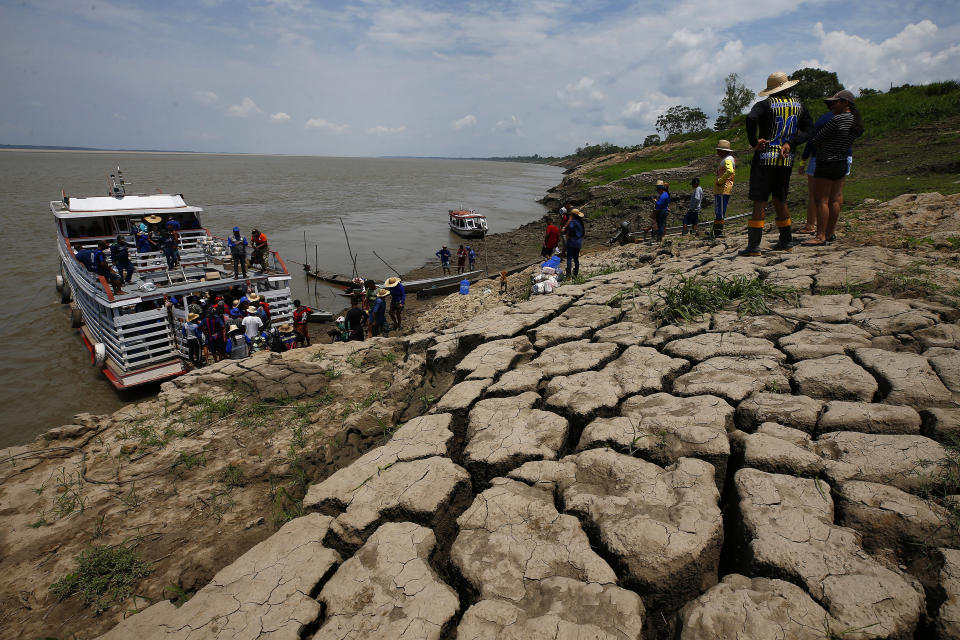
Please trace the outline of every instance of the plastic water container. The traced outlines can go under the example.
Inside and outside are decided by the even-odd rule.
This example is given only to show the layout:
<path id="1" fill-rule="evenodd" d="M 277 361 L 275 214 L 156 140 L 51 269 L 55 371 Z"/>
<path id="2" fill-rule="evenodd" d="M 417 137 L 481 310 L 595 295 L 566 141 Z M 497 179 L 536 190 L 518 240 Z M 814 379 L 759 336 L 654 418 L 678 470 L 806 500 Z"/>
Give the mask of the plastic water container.
<path id="1" fill-rule="evenodd" d="M 461 295 L 465 295 L 469 294 L 470 282 L 466 279 L 460 281 L 460 287 L 459 292 Z"/>

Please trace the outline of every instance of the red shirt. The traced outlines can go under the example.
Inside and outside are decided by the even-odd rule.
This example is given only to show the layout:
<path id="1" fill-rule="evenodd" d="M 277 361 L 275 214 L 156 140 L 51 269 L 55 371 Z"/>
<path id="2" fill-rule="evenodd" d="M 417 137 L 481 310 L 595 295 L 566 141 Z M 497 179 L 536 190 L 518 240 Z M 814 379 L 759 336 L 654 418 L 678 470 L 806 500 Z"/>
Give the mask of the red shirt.
<path id="1" fill-rule="evenodd" d="M 544 244 L 548 249 L 552 249 L 556 247 L 559 241 L 560 235 L 560 229 L 552 223 L 547 226 Z"/>

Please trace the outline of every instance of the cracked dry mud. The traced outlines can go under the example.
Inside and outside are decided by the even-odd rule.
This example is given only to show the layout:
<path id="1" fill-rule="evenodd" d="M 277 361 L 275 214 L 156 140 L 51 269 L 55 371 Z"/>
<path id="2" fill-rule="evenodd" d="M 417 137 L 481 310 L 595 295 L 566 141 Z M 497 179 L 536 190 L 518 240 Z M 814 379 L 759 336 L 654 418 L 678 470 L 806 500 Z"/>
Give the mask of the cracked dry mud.
<path id="1" fill-rule="evenodd" d="M 957 385 L 957 317 L 950 308 L 868 294 L 814 295 L 814 287 L 843 286 L 872 280 L 871 265 L 901 265 L 898 255 L 881 248 L 808 249 L 747 260 L 726 261 L 731 247 L 693 244 L 684 249 L 654 254 L 634 246 L 583 259 L 583 272 L 613 264 L 618 270 L 513 306 L 491 309 L 454 328 L 410 338 L 408 350 L 422 352 L 427 368 L 448 371 L 453 383 L 433 408 L 396 430 L 391 439 L 309 489 L 304 505 L 317 512 L 295 520 L 235 562 L 179 609 L 163 602 L 125 620 L 109 637 L 134 629 L 139 640 L 170 637 L 441 638 L 762 639 L 960 638 L 960 554 L 957 533 L 957 455 L 945 444 L 960 431 Z M 678 273 L 758 275 L 805 289 L 796 304 L 779 304 L 774 315 L 742 318 L 728 309 L 680 326 L 656 327 L 647 296 L 632 290 L 676 282 Z M 290 554 L 277 560 L 277 544 Z"/>

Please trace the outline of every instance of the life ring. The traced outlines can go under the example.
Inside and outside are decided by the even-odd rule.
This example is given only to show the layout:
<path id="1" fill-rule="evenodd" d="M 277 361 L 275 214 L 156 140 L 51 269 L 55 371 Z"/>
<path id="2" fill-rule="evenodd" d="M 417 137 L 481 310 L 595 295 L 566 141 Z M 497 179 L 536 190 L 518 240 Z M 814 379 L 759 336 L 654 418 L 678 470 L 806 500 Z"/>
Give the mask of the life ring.
<path id="1" fill-rule="evenodd" d="M 64 282 L 63 286 L 60 290 L 60 301 L 62 304 L 66 304 L 70 302 L 72 297 L 71 289 L 69 283 Z"/>
<path id="2" fill-rule="evenodd" d="M 83 319 L 82 314 L 79 308 L 74 305 L 71 309 L 71 328 L 80 328 L 83 324 Z"/>
<path id="3" fill-rule="evenodd" d="M 106 358 L 106 351 L 105 344 L 100 342 L 94 343 L 93 358 L 93 366 L 99 369 L 104 366 Z"/>
<path id="4" fill-rule="evenodd" d="M 57 274 L 55 279 L 56 283 L 56 289 L 58 292 L 62 292 L 65 282 L 63 277 L 61 274 Z"/>

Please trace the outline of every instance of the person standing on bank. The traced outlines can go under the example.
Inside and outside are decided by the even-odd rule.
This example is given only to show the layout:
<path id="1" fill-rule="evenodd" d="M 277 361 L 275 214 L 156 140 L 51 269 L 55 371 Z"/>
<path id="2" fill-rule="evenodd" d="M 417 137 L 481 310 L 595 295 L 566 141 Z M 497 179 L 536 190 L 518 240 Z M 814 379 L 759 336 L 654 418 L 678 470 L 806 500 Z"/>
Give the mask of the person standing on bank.
<path id="1" fill-rule="evenodd" d="M 458 249 L 457 253 L 458 263 L 457 262 L 458 274 L 463 273 L 465 269 L 465 265 L 467 256 L 467 252 L 463 245 L 461 244 Z"/>
<path id="2" fill-rule="evenodd" d="M 816 146 L 816 164 L 813 181 L 813 197 L 816 201 L 817 213 L 816 236 L 803 243 L 806 246 L 820 246 L 826 244 L 833 236 L 842 204 L 842 192 L 844 180 L 848 170 L 847 158 L 854 140 L 863 134 L 864 127 L 860 113 L 856 108 L 854 95 L 849 91 L 843 90 L 825 100 L 833 115 L 814 136 L 813 141 Z"/>
<path id="3" fill-rule="evenodd" d="M 306 347 L 311 345 L 308 322 L 309 322 L 309 316 L 312 310 L 309 306 L 302 305 L 300 299 L 294 300 L 293 325 L 297 343 Z"/>
<path id="4" fill-rule="evenodd" d="M 474 272 L 477 256 L 476 252 L 471 245 L 466 245 L 467 256 L 469 264 L 469 270 Z"/>
<path id="5" fill-rule="evenodd" d="M 654 197 L 655 206 L 654 218 L 656 226 L 657 242 L 662 241 L 665 234 L 666 224 L 669 213 L 669 206 L 671 199 L 669 191 L 669 185 L 661 180 L 658 180 L 655 186 L 658 194 Z"/>
<path id="6" fill-rule="evenodd" d="M 560 228 L 557 226 L 548 218 L 543 245 L 541 252 L 541 256 L 545 258 L 550 258 L 553 254 L 560 240 Z"/>
<path id="7" fill-rule="evenodd" d="M 402 314 L 405 303 L 405 289 L 399 277 L 391 277 L 385 281 L 383 287 L 389 291 L 391 299 L 389 310 L 390 317 L 394 328 L 399 331 L 401 328 Z"/>
<path id="8" fill-rule="evenodd" d="M 714 186 L 715 219 L 713 225 L 714 238 L 723 237 L 725 218 L 735 179 L 735 160 L 729 141 L 721 139 L 715 149 L 718 156 L 721 160 L 716 169 L 716 174 Z"/>
<path id="9" fill-rule="evenodd" d="M 572 275 L 575 276 L 579 274 L 579 256 L 582 245 L 584 235 L 583 214 L 579 209 L 573 209 L 570 213 L 570 219 L 566 226 L 566 272 L 568 277 Z"/>
<path id="10" fill-rule="evenodd" d="M 686 235 L 688 226 L 692 227 L 692 233 L 696 236 L 698 232 L 699 215 L 701 210 L 701 204 L 703 196 L 703 190 L 700 186 L 700 178 L 694 177 L 691 181 L 692 192 L 688 206 L 687 212 L 683 218 L 682 227 L 682 235 Z"/>
<path id="11" fill-rule="evenodd" d="M 746 131 L 749 142 L 755 153 L 752 160 L 749 188 L 749 197 L 753 202 L 752 218 L 748 223 L 748 246 L 737 254 L 741 256 L 759 256 L 765 220 L 767 201 L 772 196 L 779 236 L 778 242 L 770 248 L 775 251 L 789 251 L 792 247 L 792 230 L 789 212 L 786 202 L 795 150 L 802 143 L 808 139 L 812 131 L 813 123 L 807 109 L 799 99 L 783 93 L 799 82 L 795 80 L 790 80 L 784 72 L 775 72 L 768 77 L 766 88 L 757 94 L 767 98 L 754 104 L 746 119 Z"/>
<path id="12" fill-rule="evenodd" d="M 243 278 L 247 278 L 246 251 L 248 244 L 246 237 L 241 236 L 239 227 L 234 227 L 232 236 L 228 238 L 228 247 L 230 248 L 233 265 L 234 279 L 239 278 L 239 271 L 242 267 Z"/>
<path id="13" fill-rule="evenodd" d="M 447 246 L 443 245 L 441 249 L 435 255 L 441 260 L 442 273 L 446 275 L 450 274 L 450 263 L 451 253 Z"/>

